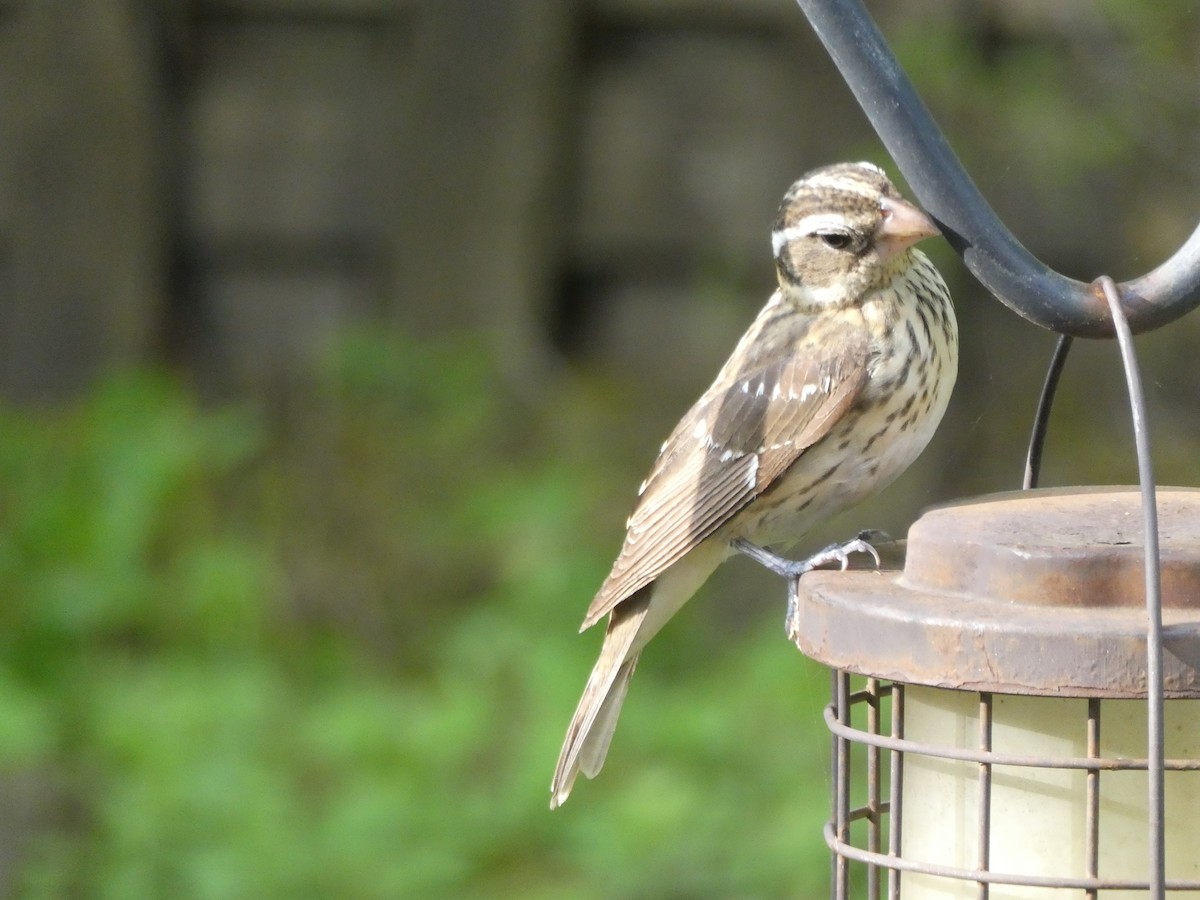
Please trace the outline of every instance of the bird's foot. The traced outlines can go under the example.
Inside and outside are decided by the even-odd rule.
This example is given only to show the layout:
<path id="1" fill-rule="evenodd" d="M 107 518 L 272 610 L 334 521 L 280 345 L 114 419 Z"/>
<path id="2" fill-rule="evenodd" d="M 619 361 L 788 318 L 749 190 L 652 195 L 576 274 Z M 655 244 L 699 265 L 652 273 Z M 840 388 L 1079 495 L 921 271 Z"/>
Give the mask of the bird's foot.
<path id="1" fill-rule="evenodd" d="M 814 554 L 802 562 L 807 566 L 806 571 L 833 563 L 838 563 L 843 571 L 848 567 L 850 553 L 868 553 L 872 558 L 877 569 L 881 563 L 880 555 L 873 544 L 891 542 L 891 537 L 885 532 L 875 529 L 868 529 L 859 532 L 854 538 L 846 542 L 832 544 Z"/>
<path id="2" fill-rule="evenodd" d="M 740 538 L 730 543 L 734 549 L 748 556 L 773 572 L 788 580 L 788 598 L 785 625 L 789 638 L 794 642 L 798 631 L 798 585 L 800 576 L 814 569 L 837 562 L 843 572 L 849 565 L 849 558 L 852 553 L 867 553 L 873 558 L 876 568 L 881 564 L 880 556 L 873 544 L 892 540 L 887 533 L 873 528 L 859 532 L 854 538 L 845 542 L 832 544 L 802 560 L 789 560 L 765 548 Z"/>
<path id="3" fill-rule="evenodd" d="M 843 571 L 848 567 L 850 554 L 860 552 L 870 554 L 876 566 L 880 566 L 880 557 L 873 544 L 891 541 L 890 536 L 881 530 L 868 529 L 860 532 L 849 541 L 832 544 L 802 560 L 791 560 L 743 539 L 736 539 L 731 543 L 734 549 L 748 556 L 781 577 L 795 579 L 811 570 L 837 562 Z"/>

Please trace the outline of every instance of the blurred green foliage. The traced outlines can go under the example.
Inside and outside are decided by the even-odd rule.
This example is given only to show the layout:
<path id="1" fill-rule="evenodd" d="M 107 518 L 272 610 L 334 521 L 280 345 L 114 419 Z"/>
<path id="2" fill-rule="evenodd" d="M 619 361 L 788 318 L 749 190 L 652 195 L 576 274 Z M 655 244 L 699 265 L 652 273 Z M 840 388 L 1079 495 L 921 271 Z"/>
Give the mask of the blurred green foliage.
<path id="1" fill-rule="evenodd" d="M 572 634 L 618 535 L 596 532 L 593 519 L 621 520 L 594 499 L 627 495 L 613 457 L 615 404 L 582 379 L 562 379 L 557 395 L 530 409 L 508 391 L 486 352 L 469 339 L 418 343 L 392 335 L 348 335 L 313 379 L 278 411 L 251 404 L 204 406 L 187 388 L 157 373 L 115 377 L 69 408 L 0 411 L 0 617 L 0 820 L 25 823 L 12 839 L 11 895 L 25 898 L 584 897 L 809 896 L 823 890 L 828 864 L 818 833 L 826 808 L 826 739 L 817 728 L 826 681 L 782 639 L 778 608 L 721 638 L 683 622 L 641 670 L 610 765 L 596 784 L 581 784 L 563 811 L 548 812 L 548 779 L 563 730 L 595 651 L 597 637 Z"/>

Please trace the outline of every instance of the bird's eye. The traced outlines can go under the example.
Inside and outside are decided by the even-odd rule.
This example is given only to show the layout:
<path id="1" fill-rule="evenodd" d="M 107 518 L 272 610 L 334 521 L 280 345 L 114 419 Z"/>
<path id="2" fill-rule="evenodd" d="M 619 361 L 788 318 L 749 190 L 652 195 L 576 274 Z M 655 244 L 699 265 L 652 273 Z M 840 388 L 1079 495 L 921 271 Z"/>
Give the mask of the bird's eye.
<path id="1" fill-rule="evenodd" d="M 853 244 L 853 238 L 849 233 L 841 231 L 818 232 L 818 238 L 828 247 L 835 250 L 846 250 Z"/>

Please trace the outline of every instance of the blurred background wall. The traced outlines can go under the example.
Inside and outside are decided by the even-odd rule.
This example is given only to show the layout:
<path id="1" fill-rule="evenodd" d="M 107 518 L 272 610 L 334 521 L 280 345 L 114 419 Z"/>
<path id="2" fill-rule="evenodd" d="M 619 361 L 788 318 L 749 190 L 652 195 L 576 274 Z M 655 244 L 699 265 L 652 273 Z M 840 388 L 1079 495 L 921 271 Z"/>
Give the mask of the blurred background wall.
<path id="1" fill-rule="evenodd" d="M 1 0 L 0 30 L 0 585 L 7 597 L 0 712 L 14 724 L 0 746 L 0 890 L 18 896 L 632 896 L 804 896 L 823 881 L 821 679 L 781 639 L 782 587 L 747 565 L 731 564 L 646 659 L 609 769 L 552 818 L 542 808 L 557 743 L 596 646 L 572 632 L 616 547 L 629 502 L 662 437 L 709 379 L 772 288 L 769 228 L 783 190 L 806 169 L 845 158 L 890 163 L 794 3 L 764 0 Z M 870 8 L 985 195 L 1034 254 L 1074 278 L 1141 275 L 1184 241 L 1200 211 L 1200 4 L 1067 0 L 877 0 Z M 943 245 L 931 249 L 956 298 L 964 343 L 959 388 L 943 428 L 920 463 L 893 490 L 806 539 L 815 546 L 870 525 L 901 533 L 924 504 L 1019 485 L 1027 430 L 1053 340 L 986 296 Z M 1136 475 L 1115 346 L 1077 345 L 1051 430 L 1044 483 L 1128 482 Z M 1194 316 L 1140 340 L 1161 481 L 1195 484 L 1200 436 Z"/>
<path id="2" fill-rule="evenodd" d="M 3 390 L 10 398 L 70 397 L 113 366 L 162 358 L 194 372 L 206 385 L 228 391 L 276 387 L 297 376 L 322 340 L 348 322 L 390 323 L 418 334 L 479 329 L 531 391 L 565 359 L 642 374 L 689 397 L 771 284 L 765 232 L 783 189 L 808 167 L 856 154 L 883 161 L 878 144 L 795 7 L 781 0 L 598 0 L 564 3 L 545 0 L 239 0 L 79 3 L 6 1 L 3 5 L 3 258 Z M 1191 3 L 1132 13 L 1116 4 L 897 0 L 874 9 L 978 181 L 1018 234 L 1045 260 L 1079 277 L 1140 272 L 1179 242 L 1191 224 L 1196 64 Z M 676 364 L 663 366 L 663 339 L 679 340 Z M 974 314 L 973 286 L 961 282 L 968 319 Z M 1021 328 L 1001 315 L 996 327 Z"/>

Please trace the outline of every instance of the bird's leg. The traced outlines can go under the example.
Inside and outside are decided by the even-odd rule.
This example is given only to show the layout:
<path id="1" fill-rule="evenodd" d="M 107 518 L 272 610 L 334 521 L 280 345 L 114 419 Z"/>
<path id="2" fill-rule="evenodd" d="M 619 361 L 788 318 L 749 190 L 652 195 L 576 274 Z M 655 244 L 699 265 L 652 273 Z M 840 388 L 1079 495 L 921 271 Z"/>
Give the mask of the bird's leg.
<path id="1" fill-rule="evenodd" d="M 777 554 L 772 551 L 743 539 L 736 539 L 730 543 L 734 549 L 748 556 L 781 577 L 795 579 L 811 570 L 836 562 L 843 571 L 849 566 L 849 554 L 858 552 L 867 553 L 873 557 L 876 566 L 880 565 L 880 556 L 872 544 L 891 540 L 890 536 L 883 531 L 871 529 L 862 531 L 846 542 L 832 544 L 802 560 L 791 560 Z"/>
<path id="2" fill-rule="evenodd" d="M 802 560 L 790 560 L 762 547 L 740 538 L 730 542 L 733 548 L 754 560 L 776 574 L 788 579 L 788 597 L 786 619 L 785 623 L 789 636 L 793 636 L 795 619 L 798 612 L 798 585 L 800 576 L 816 568 L 838 562 L 843 571 L 849 566 L 849 554 L 858 552 L 870 554 L 877 568 L 881 562 L 879 555 L 872 543 L 886 542 L 892 540 L 887 533 L 874 529 L 861 531 L 853 538 L 845 542 L 832 544 Z"/>

